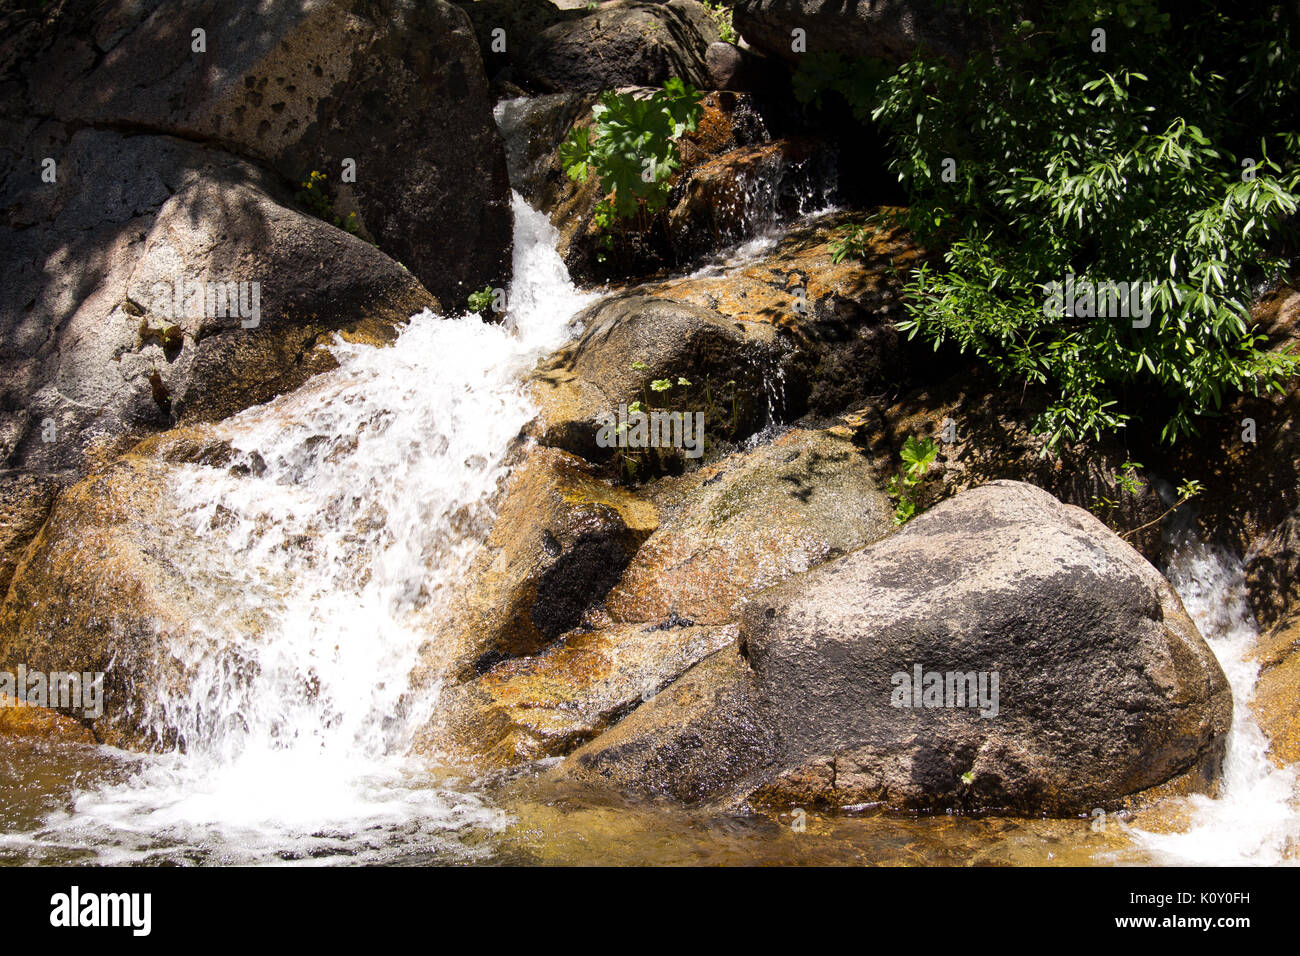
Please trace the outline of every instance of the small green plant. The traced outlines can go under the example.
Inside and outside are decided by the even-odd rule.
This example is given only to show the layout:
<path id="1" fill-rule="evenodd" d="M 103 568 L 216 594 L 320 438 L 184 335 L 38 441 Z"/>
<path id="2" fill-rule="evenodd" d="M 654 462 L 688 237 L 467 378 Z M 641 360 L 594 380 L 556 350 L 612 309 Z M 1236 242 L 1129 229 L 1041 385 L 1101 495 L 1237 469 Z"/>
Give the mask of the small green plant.
<path id="1" fill-rule="evenodd" d="M 1184 503 L 1199 495 L 1204 489 L 1202 483 L 1193 479 L 1186 479 L 1176 488 L 1177 498 L 1172 505 L 1157 517 L 1138 527 L 1122 533 L 1121 537 L 1128 538 L 1142 530 L 1160 522 Z M 1120 494 L 1126 493 L 1133 496 L 1139 496 L 1147 485 L 1139 476 L 1139 472 L 1144 467 L 1140 462 L 1126 461 L 1121 466 L 1115 478 L 1115 483 Z M 1119 499 L 1103 495 L 1094 495 L 1088 508 L 1115 530 L 1111 517 L 1121 503 Z"/>
<path id="2" fill-rule="evenodd" d="M 702 94 L 675 76 L 666 81 L 663 88 L 648 96 L 606 90 L 593 110 L 593 126 L 576 126 L 560 147 L 561 163 L 570 179 L 585 182 L 593 173 L 598 176 L 600 187 L 605 195 L 595 210 L 594 223 L 604 235 L 602 246 L 612 249 L 612 240 L 607 231 L 618 222 L 635 219 L 642 232 L 648 227 L 651 217 L 664 209 L 670 189 L 669 180 L 682 167 L 677 142 L 685 133 L 696 130 L 701 112 Z"/>
<path id="3" fill-rule="evenodd" d="M 722 42 L 730 43 L 734 45 L 737 41 L 738 37 L 733 24 L 733 12 L 731 7 L 725 5 L 719 0 L 703 0 L 703 6 L 710 17 L 713 21 Z"/>
<path id="4" fill-rule="evenodd" d="M 300 184 L 300 188 L 295 197 L 300 204 L 316 217 L 333 225 L 353 235 L 359 236 L 359 226 L 355 212 L 349 212 L 346 217 L 340 217 L 334 210 L 333 202 L 326 189 L 326 175 L 314 169 Z"/>
<path id="5" fill-rule="evenodd" d="M 489 286 L 480 291 L 472 293 L 468 296 L 468 307 L 470 311 L 481 315 L 487 313 L 492 307 L 494 299 L 494 292 L 491 286 Z"/>
<path id="6" fill-rule="evenodd" d="M 903 525 L 917 513 L 920 488 L 937 458 L 938 449 L 933 440 L 928 437 L 919 440 L 914 436 L 909 436 L 900 454 L 903 464 L 902 469 L 890 479 L 887 489 L 889 496 L 897 501 L 893 520 L 896 525 Z"/>
<path id="7" fill-rule="evenodd" d="M 643 470 L 653 478 L 656 474 L 679 469 L 681 464 L 680 456 L 673 452 L 666 452 L 660 448 L 631 448 L 619 447 L 615 455 L 615 467 L 623 481 L 632 485 Z M 644 400 L 637 400 L 627 403 L 628 415 L 645 414 L 650 415 L 656 411 L 656 405 L 652 398 L 652 394 L 661 402 L 658 411 L 686 411 L 677 406 L 681 400 L 667 396 L 673 389 L 691 387 L 693 383 L 686 376 L 677 375 L 675 381 L 672 377 L 655 379 L 647 382 L 643 391 Z M 629 366 L 635 372 L 646 372 L 650 367 L 643 361 L 634 361 Z M 623 423 L 615 430 L 620 434 L 626 433 L 629 424 Z"/>
<path id="8" fill-rule="evenodd" d="M 1189 500 L 1199 495 L 1205 489 L 1200 481 L 1188 479 L 1182 482 L 1177 488 L 1177 498 L 1171 506 L 1154 519 L 1140 526 L 1122 534 L 1121 537 L 1126 538 L 1130 537 L 1145 529 L 1161 522 L 1170 514 Z"/>

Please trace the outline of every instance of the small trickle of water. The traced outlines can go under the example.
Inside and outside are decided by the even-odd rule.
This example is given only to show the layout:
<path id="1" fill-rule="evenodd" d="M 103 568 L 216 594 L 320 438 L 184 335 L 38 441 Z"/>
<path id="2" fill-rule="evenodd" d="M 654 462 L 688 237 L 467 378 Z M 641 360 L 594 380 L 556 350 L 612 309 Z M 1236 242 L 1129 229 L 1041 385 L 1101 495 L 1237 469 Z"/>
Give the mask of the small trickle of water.
<path id="1" fill-rule="evenodd" d="M 1297 788 L 1299 766 L 1278 767 L 1267 755 L 1269 741 L 1255 721 L 1252 703 L 1259 674 L 1258 662 L 1252 657 L 1257 641 L 1257 628 L 1247 600 L 1242 561 L 1220 548 L 1210 546 L 1183 533 L 1175 540 L 1165 573 L 1222 666 L 1234 694 L 1234 715 L 1228 739 L 1220 793 L 1216 799 L 1198 795 L 1189 798 L 1193 814 L 1191 826 L 1180 833 L 1155 833 L 1134 829 L 1129 832 L 1161 863 L 1188 865 L 1273 865 L 1297 862 L 1286 855 L 1300 844 L 1300 792 Z"/>
<path id="2" fill-rule="evenodd" d="M 45 830 L 25 837 L 36 856 L 92 846 L 104 861 L 199 855 L 224 861 L 383 854 L 431 846 L 448 830 L 500 827 L 502 816 L 472 794 L 432 782 L 430 770 L 407 756 L 412 736 L 435 704 L 437 688 L 411 693 L 410 674 L 450 595 L 492 522 L 492 507 L 513 440 L 535 412 L 519 385 L 521 374 L 570 335 L 569 319 L 591 299 L 575 292 L 555 251 L 556 236 L 547 219 L 515 196 L 515 276 L 505 322 L 491 325 L 475 315 L 447 319 L 427 312 L 413 317 L 392 348 L 337 344 L 339 368 L 264 406 L 253 408 L 218 426 L 249 473 L 195 464 L 177 465 L 168 476 L 183 526 L 162 546 L 192 592 L 198 613 L 170 646 L 184 677 L 160 689 L 145 721 L 161 739 L 180 739 L 176 751 L 143 758 L 127 779 L 76 792 L 70 810 L 47 818 Z"/>

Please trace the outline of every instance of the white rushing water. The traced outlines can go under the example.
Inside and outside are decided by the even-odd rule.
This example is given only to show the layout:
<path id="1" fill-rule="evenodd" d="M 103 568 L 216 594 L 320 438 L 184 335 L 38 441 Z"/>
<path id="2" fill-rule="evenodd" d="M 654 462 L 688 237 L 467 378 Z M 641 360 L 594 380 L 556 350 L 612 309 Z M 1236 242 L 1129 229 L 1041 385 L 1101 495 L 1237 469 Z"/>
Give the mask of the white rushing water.
<path id="1" fill-rule="evenodd" d="M 1242 561 L 1224 550 L 1183 534 L 1176 537 L 1165 573 L 1217 657 L 1232 688 L 1234 708 L 1219 794 L 1214 798 L 1198 795 L 1188 798 L 1192 808 L 1191 826 L 1180 833 L 1153 833 L 1134 828 L 1129 832 L 1160 863 L 1184 865 L 1278 865 L 1286 862 L 1287 845 L 1300 845 L 1300 792 L 1297 788 L 1297 766 L 1278 768 L 1268 756 L 1268 740 L 1256 722 L 1252 705 L 1260 665 L 1253 657 L 1257 641 L 1257 625 L 1248 605 Z"/>
<path id="2" fill-rule="evenodd" d="M 576 293 L 555 250 L 556 236 L 547 219 L 515 196 L 514 276 L 506 321 L 491 325 L 475 315 L 447 319 L 427 312 L 413 317 L 392 348 L 338 344 L 340 367 L 290 394 L 241 414 L 219 426 L 251 474 L 234 476 L 226 466 L 178 465 L 171 474 L 171 494 L 182 516 L 165 557 L 182 569 L 201 610 L 171 647 L 186 671 L 178 686 L 161 688 L 148 723 L 180 736 L 184 750 L 142 759 L 129 778 L 77 792 L 71 812 L 56 813 L 41 832 L 7 838 L 31 841 L 28 850 L 93 847 L 103 863 L 189 854 L 216 861 L 372 856 L 433 845 L 450 830 L 500 827 L 501 815 L 469 793 L 431 783 L 428 769 L 407 756 L 412 735 L 435 701 L 437 686 L 410 693 L 409 676 L 450 592 L 490 526 L 492 501 L 512 442 L 534 413 L 519 385 L 522 373 L 569 336 L 569 320 L 591 298 Z"/>

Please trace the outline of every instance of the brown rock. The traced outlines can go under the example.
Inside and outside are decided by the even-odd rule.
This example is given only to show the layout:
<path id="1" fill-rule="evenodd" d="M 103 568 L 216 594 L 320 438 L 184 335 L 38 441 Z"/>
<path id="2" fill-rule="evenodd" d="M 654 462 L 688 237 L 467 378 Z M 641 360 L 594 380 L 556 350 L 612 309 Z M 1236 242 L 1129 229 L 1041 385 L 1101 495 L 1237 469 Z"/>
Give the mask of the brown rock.
<path id="1" fill-rule="evenodd" d="M 1261 638 L 1258 654 L 1261 662 L 1261 672 L 1256 688 L 1253 708 L 1261 728 L 1271 740 L 1270 757 L 1280 766 L 1300 762 L 1300 616 L 1293 615 L 1280 623 Z"/>
<path id="2" fill-rule="evenodd" d="M 0 737 L 21 737 L 70 743 L 97 744 L 94 735 L 89 728 L 72 718 L 49 709 L 20 702 L 0 692 Z"/>
<path id="3" fill-rule="evenodd" d="M 750 452 L 738 453 L 680 479 L 664 479 L 669 488 L 657 490 L 659 506 L 669 514 L 637 553 L 604 604 L 614 621 L 655 623 L 674 618 L 697 624 L 716 625 L 735 620 L 735 604 L 746 596 L 875 541 L 893 530 L 891 503 L 874 482 L 866 458 L 850 441 L 824 432 L 796 430 Z"/>
<path id="4" fill-rule="evenodd" d="M 450 616 L 450 633 L 431 643 L 426 658 L 427 674 L 451 674 L 454 680 L 470 680 L 506 659 L 535 653 L 578 624 L 584 610 L 604 597 L 639 546 L 653 532 L 658 520 L 653 506 L 596 477 L 589 465 L 559 450 L 543 448 L 531 451 L 509 480 L 495 523 L 464 584 L 464 599 Z"/>
<path id="5" fill-rule="evenodd" d="M 629 625 L 571 632 L 536 656 L 505 661 L 470 683 L 447 689 L 430 736 L 445 750 L 449 745 L 484 766 L 510 766 L 544 757 L 563 755 L 600 733 L 647 700 L 705 656 L 735 641 L 735 626 L 717 628 Z"/>

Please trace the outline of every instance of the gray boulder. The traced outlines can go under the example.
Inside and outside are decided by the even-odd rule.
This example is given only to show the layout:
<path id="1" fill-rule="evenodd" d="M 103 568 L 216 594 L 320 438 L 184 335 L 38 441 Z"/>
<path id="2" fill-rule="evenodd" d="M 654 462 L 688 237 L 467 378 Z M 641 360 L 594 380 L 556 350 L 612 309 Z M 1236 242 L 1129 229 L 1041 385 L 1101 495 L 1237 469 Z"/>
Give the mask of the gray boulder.
<path id="1" fill-rule="evenodd" d="M 508 279 L 512 229 L 506 164 L 471 23 L 462 10 L 443 0 L 280 0 L 254 5 L 228 0 L 66 1 L 39 27 L 27 21 L 0 50 L 7 104 L 0 116 L 14 125 L 12 141 L 38 145 L 31 156 L 13 157 L 33 169 L 42 157 L 62 158 L 56 125 L 157 132 L 200 142 L 266 165 L 295 186 L 314 169 L 325 173 L 339 212 L 356 212 L 362 229 L 448 305 L 462 305 L 469 292 Z M 355 160 L 355 183 L 343 184 L 344 160 Z"/>
<path id="2" fill-rule="evenodd" d="M 1219 766 L 1233 708 L 1230 691 L 1219 665 L 1166 581 L 1133 550 L 1090 515 L 1026 484 L 996 481 L 944 502 L 891 537 L 755 596 L 741 614 L 740 659 L 724 649 L 665 690 L 666 702 L 640 710 L 569 758 L 567 773 L 610 780 L 621 787 L 707 801 L 838 806 L 868 802 L 925 809 L 984 809 L 1027 814 L 1085 812 L 1173 780 L 1189 789 L 1210 787 Z"/>
<path id="3" fill-rule="evenodd" d="M 436 303 L 416 278 L 371 244 L 289 206 L 277 177 L 223 152 L 170 137 L 84 129 L 71 136 L 62 154 L 56 183 L 9 181 L 2 201 L 13 231 L 0 244 L 10 294 L 0 304 L 0 373 L 3 383 L 3 453 L 11 466 L 33 472 L 83 471 L 92 451 L 180 421 L 214 420 L 289 390 L 335 363 L 322 346 L 336 330 L 381 337 L 414 312 Z"/>

